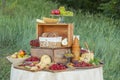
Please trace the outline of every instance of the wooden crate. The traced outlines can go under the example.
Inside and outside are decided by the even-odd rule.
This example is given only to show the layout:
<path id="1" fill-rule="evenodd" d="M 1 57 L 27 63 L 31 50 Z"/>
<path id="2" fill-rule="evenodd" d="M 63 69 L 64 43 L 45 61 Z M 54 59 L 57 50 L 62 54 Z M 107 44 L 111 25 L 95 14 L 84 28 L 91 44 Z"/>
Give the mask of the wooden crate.
<path id="1" fill-rule="evenodd" d="M 37 32 L 36 30 L 37 36 L 38 39 L 42 34 L 42 33 L 47 32 L 56 32 L 61 36 L 64 38 L 67 38 L 68 40 L 68 45 L 65 47 L 71 47 L 72 46 L 73 38 L 73 30 L 74 32 L 73 28 L 74 30 L 73 24 L 67 24 L 63 23 L 59 24 L 61 23 L 57 24 L 48 24 L 40 23 L 42 24 L 38 23 L 37 26 L 37 30 L 36 28 Z"/>
<path id="2" fill-rule="evenodd" d="M 64 54 L 68 52 L 68 51 L 71 52 L 71 48 L 31 48 L 31 56 L 35 56 L 39 58 L 43 55 L 49 55 L 51 58 L 53 62 L 58 63 L 66 63 L 67 61 L 65 57 L 64 58 Z"/>

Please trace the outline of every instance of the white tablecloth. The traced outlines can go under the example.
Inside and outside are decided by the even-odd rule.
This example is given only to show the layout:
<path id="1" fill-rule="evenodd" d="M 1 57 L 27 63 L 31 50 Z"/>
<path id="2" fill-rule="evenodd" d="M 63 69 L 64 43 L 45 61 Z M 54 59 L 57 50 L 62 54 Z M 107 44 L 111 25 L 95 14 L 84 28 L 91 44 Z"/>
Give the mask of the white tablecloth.
<path id="1" fill-rule="evenodd" d="M 21 70 L 13 68 L 13 67 L 12 65 L 11 70 L 10 80 L 103 80 L 103 74 L 102 67 L 91 69 L 81 69 L 73 71 L 69 71 L 63 72 L 53 73 L 45 71 L 34 72 L 24 71 L 26 70 Z"/>

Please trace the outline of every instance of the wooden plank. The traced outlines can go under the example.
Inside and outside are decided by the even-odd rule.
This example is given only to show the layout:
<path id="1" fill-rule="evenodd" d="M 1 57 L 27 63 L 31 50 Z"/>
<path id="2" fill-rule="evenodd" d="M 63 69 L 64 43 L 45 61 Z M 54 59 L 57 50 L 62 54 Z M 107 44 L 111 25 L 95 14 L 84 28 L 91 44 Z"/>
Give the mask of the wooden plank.
<path id="1" fill-rule="evenodd" d="M 35 56 L 39 58 L 43 55 L 49 55 L 51 58 L 53 62 L 53 50 L 52 49 L 48 49 L 38 48 L 31 48 L 31 56 Z"/>
<path id="2" fill-rule="evenodd" d="M 73 33 L 74 29 L 73 24 L 69 24 L 68 31 L 68 47 L 72 46 L 73 40 Z"/>
<path id="3" fill-rule="evenodd" d="M 62 23 L 52 24 L 48 23 L 50 24 L 46 23 L 36 23 L 39 25 L 67 25 L 72 23 Z"/>

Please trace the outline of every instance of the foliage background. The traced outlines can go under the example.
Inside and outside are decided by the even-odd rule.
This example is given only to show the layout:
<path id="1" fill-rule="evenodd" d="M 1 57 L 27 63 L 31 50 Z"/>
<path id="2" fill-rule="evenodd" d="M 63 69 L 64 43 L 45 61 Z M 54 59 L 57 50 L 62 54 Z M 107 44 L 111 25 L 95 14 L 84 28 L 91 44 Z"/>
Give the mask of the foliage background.
<path id="1" fill-rule="evenodd" d="M 6 4 L 3 10 L 2 5 L 2 0 L 0 2 L 0 50 L 0 80 L 10 80 L 10 68 L 11 64 L 7 61 L 5 57 L 21 49 L 24 49 L 29 55 L 30 53 L 30 48 L 29 41 L 36 38 L 36 33 L 35 35 L 36 29 L 36 19 L 45 16 L 49 17 L 50 15 L 50 11 L 53 9 L 57 9 L 61 4 L 56 2 L 59 0 L 54 1 L 38 0 L 28 0 L 30 1 L 22 0 L 12 0 L 6 1 Z M 114 14 L 111 14 L 111 17 L 107 17 L 102 14 L 101 11 L 99 12 L 98 8 L 93 9 L 92 7 L 90 10 L 90 7 L 86 8 L 87 3 L 84 3 L 84 5 L 82 8 L 74 9 L 71 6 L 65 5 L 67 9 L 74 11 L 74 16 L 72 17 L 66 17 L 65 20 L 66 22 L 70 22 L 74 24 L 74 34 L 76 34 L 80 35 L 80 46 L 85 47 L 83 43 L 86 41 L 88 42 L 90 49 L 94 51 L 96 57 L 97 57 L 103 60 L 105 64 L 103 68 L 104 73 L 104 80 L 120 80 L 120 57 L 119 59 L 120 53 L 120 35 L 120 21 L 119 17 L 118 19 L 113 18 Z M 113 1 L 117 1 L 115 0 L 110 0 L 108 3 L 108 0 L 103 0 L 106 1 L 104 5 L 100 4 L 102 6 L 110 7 L 107 6 L 109 2 Z M 92 0 L 76 0 L 79 1 L 88 1 L 92 1 Z M 80 6 L 75 1 L 74 5 L 76 3 L 77 6 Z M 108 13 L 104 13 L 107 15 L 108 15 Z M 97 0 L 100 1 L 104 1 L 102 0 Z M 72 1 L 74 0 L 70 0 L 68 1 Z M 93 2 L 95 2 L 95 0 L 93 0 Z M 104 12 L 104 8 L 103 10 L 102 12 Z M 112 11 L 110 10 L 108 9 L 108 11 Z"/>
<path id="2" fill-rule="evenodd" d="M 58 3 L 60 3 L 60 5 L 65 5 L 66 6 L 74 9 L 77 10 L 81 9 L 83 11 L 88 11 L 92 13 L 98 13 L 98 12 L 102 13 L 107 16 L 116 18 L 120 18 L 120 0 L 52 0 L 54 3 L 54 1 Z M 47 0 L 49 1 L 51 0 Z"/>

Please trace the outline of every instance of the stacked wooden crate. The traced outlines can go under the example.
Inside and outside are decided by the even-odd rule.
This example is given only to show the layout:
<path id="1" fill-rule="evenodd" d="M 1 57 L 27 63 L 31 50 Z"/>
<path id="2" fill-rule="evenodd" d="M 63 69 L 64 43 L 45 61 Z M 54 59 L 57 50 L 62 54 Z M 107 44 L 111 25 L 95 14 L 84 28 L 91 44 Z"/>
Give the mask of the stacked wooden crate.
<path id="1" fill-rule="evenodd" d="M 58 36 L 61 36 L 63 40 L 63 38 L 67 38 L 68 42 L 69 43 L 65 46 L 62 46 L 58 48 L 53 48 L 43 47 L 45 48 L 37 47 L 35 48 L 31 47 L 31 55 L 34 56 L 41 57 L 42 55 L 46 54 L 50 56 L 51 56 L 51 57 L 54 62 L 61 63 L 65 63 L 67 61 L 65 57 L 64 59 L 64 54 L 68 52 L 69 50 L 69 52 L 71 51 L 71 47 L 73 42 L 73 33 L 74 29 L 73 31 L 74 27 L 73 24 L 64 24 L 66 23 L 53 24 L 37 23 L 36 30 L 37 38 L 41 37 L 43 33 L 56 32 L 60 35 Z"/>

